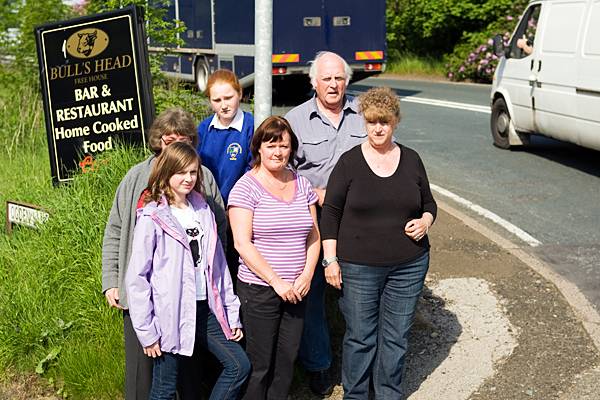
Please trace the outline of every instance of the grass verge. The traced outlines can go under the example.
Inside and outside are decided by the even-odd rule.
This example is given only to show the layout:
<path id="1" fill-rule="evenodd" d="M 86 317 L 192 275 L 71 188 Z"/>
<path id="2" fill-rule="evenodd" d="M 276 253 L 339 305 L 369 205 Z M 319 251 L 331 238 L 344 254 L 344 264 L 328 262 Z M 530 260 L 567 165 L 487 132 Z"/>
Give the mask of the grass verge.
<path id="1" fill-rule="evenodd" d="M 37 230 L 23 228 L 14 230 L 12 236 L 0 235 L 0 337 L 0 366 L 24 372 L 34 371 L 52 381 L 61 392 L 76 398 L 112 399 L 121 397 L 124 361 L 121 314 L 108 308 L 100 291 L 101 269 L 101 245 L 104 227 L 116 187 L 126 171 L 146 155 L 139 149 L 121 147 L 107 156 L 109 162 L 100 166 L 97 171 L 76 177 L 72 183 L 55 188 L 51 185 L 49 175 L 33 184 L 25 185 L 18 181 L 9 194 L 23 200 L 19 195 L 27 191 L 26 200 L 44 206 L 51 214 L 50 220 Z M 8 163 L 11 170 L 27 165 L 20 176 L 24 177 L 27 171 L 34 171 L 37 164 L 47 165 L 47 158 L 16 156 Z"/>
<path id="2" fill-rule="evenodd" d="M 0 155 L 0 219 L 6 219 L 5 200 L 21 201 L 41 206 L 50 213 L 50 220 L 36 230 L 16 226 L 11 236 L 0 231 L 0 369 L 1 379 L 8 379 L 12 376 L 29 377 L 36 374 L 44 378 L 49 387 L 58 397 L 80 399 L 122 399 L 124 372 L 122 313 L 108 308 L 101 292 L 101 247 L 104 228 L 117 185 L 130 167 L 148 155 L 146 150 L 120 146 L 104 156 L 108 163 L 99 163 L 97 171 L 77 176 L 71 183 L 54 187 L 51 180 L 48 151 L 40 93 L 32 78 L 19 75 L 18 71 L 9 71 L 1 67 L 0 72 L 0 144 L 5 150 Z M 155 104 L 158 112 L 172 106 L 180 106 L 192 112 L 198 121 L 208 115 L 206 103 L 199 94 L 191 92 L 176 82 L 155 88 Z"/>
<path id="3" fill-rule="evenodd" d="M 386 73 L 410 76 L 417 76 L 427 78 L 427 77 L 435 79 L 446 79 L 446 69 L 442 60 L 431 57 L 418 56 L 406 53 L 396 58 L 388 60 L 386 67 Z"/>

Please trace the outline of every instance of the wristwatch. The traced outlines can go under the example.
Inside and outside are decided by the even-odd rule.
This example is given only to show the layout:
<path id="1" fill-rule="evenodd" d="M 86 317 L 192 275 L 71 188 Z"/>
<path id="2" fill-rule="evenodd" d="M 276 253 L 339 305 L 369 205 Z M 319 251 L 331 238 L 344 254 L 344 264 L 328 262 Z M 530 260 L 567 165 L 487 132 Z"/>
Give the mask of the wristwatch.
<path id="1" fill-rule="evenodd" d="M 335 257 L 325 258 L 323 259 L 321 265 L 325 268 L 327 267 L 331 264 L 338 261 L 338 257 L 334 256 Z"/>

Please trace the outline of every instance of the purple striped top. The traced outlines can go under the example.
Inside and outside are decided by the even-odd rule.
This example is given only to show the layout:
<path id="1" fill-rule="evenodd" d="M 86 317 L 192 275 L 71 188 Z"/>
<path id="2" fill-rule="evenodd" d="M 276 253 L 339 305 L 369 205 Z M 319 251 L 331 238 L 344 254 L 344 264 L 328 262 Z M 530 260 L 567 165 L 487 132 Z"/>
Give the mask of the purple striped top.
<path id="1" fill-rule="evenodd" d="M 318 202 L 318 197 L 307 179 L 294 173 L 295 195 L 292 201 L 286 202 L 274 196 L 252 175 L 250 171 L 241 177 L 230 192 L 228 203 L 228 207 L 237 206 L 253 211 L 252 231 L 252 242 L 279 277 L 288 282 L 293 283 L 302 272 L 306 262 L 307 248 L 306 243 L 307 237 L 313 227 L 313 221 L 308 207 Z M 268 284 L 248 268 L 240 256 L 239 263 L 238 277 L 242 282 L 267 286 Z"/>

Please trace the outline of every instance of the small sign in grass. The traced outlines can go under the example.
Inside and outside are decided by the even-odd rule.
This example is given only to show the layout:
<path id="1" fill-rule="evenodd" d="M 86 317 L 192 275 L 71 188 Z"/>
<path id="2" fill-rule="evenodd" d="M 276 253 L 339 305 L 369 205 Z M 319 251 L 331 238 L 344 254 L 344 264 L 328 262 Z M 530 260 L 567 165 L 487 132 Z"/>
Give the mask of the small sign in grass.
<path id="1" fill-rule="evenodd" d="M 41 207 L 29 204 L 11 201 L 6 201 L 6 229 L 8 234 L 11 234 L 14 223 L 15 224 L 36 228 L 41 224 L 47 221 L 49 217 L 49 213 L 41 209 Z"/>

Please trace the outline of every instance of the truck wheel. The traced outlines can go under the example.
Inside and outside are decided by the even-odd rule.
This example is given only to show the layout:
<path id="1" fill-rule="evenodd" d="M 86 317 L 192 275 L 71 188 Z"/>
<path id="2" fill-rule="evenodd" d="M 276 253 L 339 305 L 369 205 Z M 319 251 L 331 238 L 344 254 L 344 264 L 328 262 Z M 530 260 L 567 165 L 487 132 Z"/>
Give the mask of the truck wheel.
<path id="1" fill-rule="evenodd" d="M 491 128 L 494 145 L 503 149 L 507 149 L 510 147 L 509 140 L 509 132 L 511 119 L 504 99 L 500 98 L 493 102 L 491 120 Z"/>
<path id="2" fill-rule="evenodd" d="M 204 59 L 199 59 L 196 63 L 195 75 L 196 85 L 199 91 L 202 92 L 206 91 L 209 73 L 208 72 L 208 65 Z"/>

